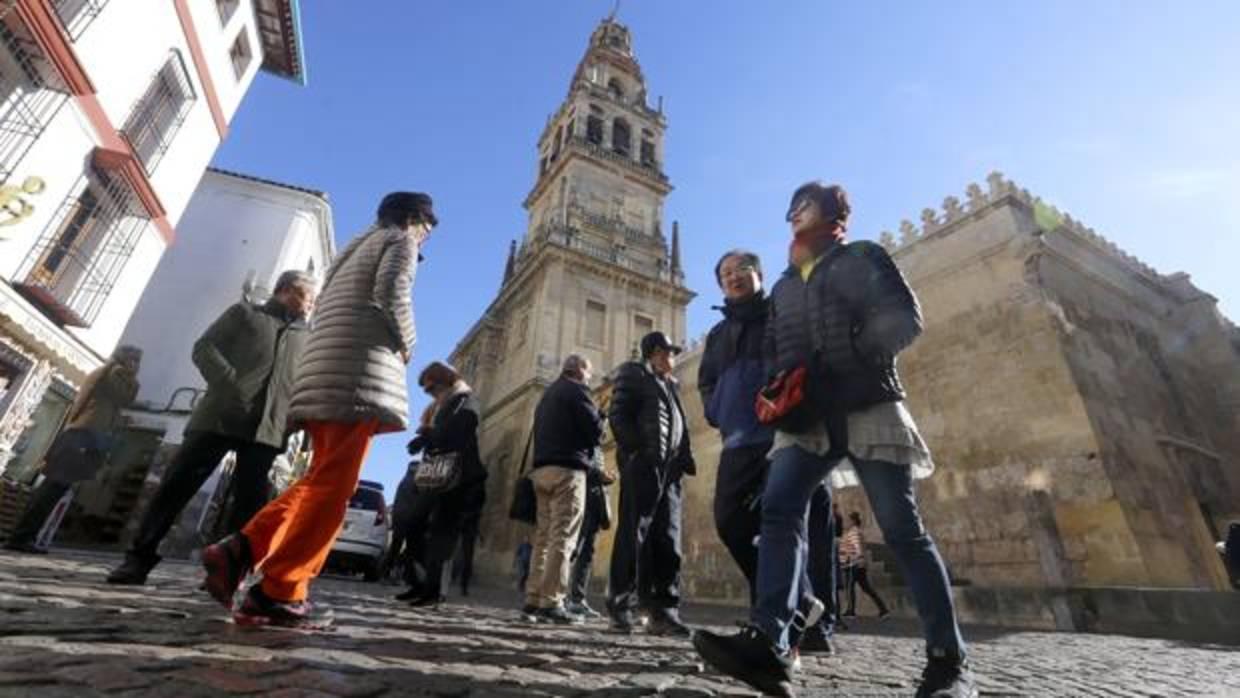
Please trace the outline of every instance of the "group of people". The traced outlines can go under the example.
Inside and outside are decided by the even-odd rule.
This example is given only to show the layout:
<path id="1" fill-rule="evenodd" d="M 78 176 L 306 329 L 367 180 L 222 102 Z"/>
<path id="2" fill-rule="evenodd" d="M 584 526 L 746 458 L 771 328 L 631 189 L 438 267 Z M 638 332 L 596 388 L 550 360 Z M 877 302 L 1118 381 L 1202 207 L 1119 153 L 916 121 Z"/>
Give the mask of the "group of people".
<path id="1" fill-rule="evenodd" d="M 711 667 L 772 695 L 788 695 L 802 653 L 833 654 L 838 560 L 868 592 L 858 513 L 840 544 L 829 481 L 860 483 L 880 530 L 911 590 L 926 640 L 927 661 L 918 696 L 974 697 L 976 690 L 942 560 L 918 513 L 912 482 L 933 470 L 931 457 L 906 406 L 895 359 L 922 331 L 919 304 L 895 263 L 880 245 L 845 240 L 851 205 L 842 187 L 812 182 L 795 191 L 786 215 L 791 231 L 788 265 L 768 294 L 759 256 L 744 250 L 727 251 L 715 267 L 724 317 L 707 336 L 698 382 L 707 421 L 723 438 L 713 509 L 718 534 L 749 584 L 750 619 L 734 635 L 689 629 L 680 617 L 683 478 L 697 474 L 688 423 L 673 371 L 680 349 L 661 331 L 642 337 L 639 358 L 614 370 L 610 403 L 600 410 L 589 388 L 595 369 L 583 355 L 566 356 L 560 377 L 547 388 L 535 411 L 529 479 L 537 509 L 521 617 L 530 622 L 575 623 L 596 614 L 584 597 L 596 533 L 611 524 L 606 488 L 614 479 L 620 487 L 605 609 L 612 630 L 687 637 Z M 299 272 L 284 273 L 266 305 L 238 304 L 227 310 L 195 344 L 193 358 L 209 386 L 122 562 L 107 578 L 114 584 L 141 584 L 159 560 L 156 549 L 178 514 L 227 451 L 237 453 L 236 497 L 224 538 L 204 549 L 205 589 L 242 623 L 314 628 L 331 623 L 330 610 L 308 599 L 339 528 L 372 437 L 408 428 L 405 371 L 415 345 L 411 293 L 419 251 L 437 222 L 428 195 L 400 191 L 382 199 L 375 224 L 352 241 L 330 267 L 316 296 L 314 280 Z M 432 399 L 408 448 L 423 457 L 397 533 L 408 549 L 404 599 L 420 606 L 439 602 L 444 567 L 485 495 L 486 470 L 478 449 L 479 402 L 455 368 L 436 361 L 421 372 L 417 383 Z M 49 464 L 107 450 L 102 438 L 69 435 L 100 432 L 136 392 L 137 358 L 126 348 L 90 378 L 78 401 L 113 405 L 92 410 L 75 403 L 70 425 L 49 454 Z M 297 428 L 308 433 L 314 456 L 306 474 L 268 504 L 263 493 L 270 464 Z M 53 489 L 37 493 L 10 547 L 26 547 L 33 523 L 66 485 L 64 476 Z M 602 466 L 600 444 L 606 422 L 617 446 L 615 473 Z M 242 580 L 256 570 L 262 578 L 234 605 Z"/>

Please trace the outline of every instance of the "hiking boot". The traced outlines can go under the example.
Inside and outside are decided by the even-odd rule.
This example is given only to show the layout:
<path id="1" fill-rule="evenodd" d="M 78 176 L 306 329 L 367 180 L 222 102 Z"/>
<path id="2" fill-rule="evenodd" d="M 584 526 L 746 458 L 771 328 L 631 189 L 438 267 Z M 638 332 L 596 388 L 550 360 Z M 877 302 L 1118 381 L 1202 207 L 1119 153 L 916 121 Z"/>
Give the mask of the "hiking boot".
<path id="1" fill-rule="evenodd" d="M 817 627 L 826 610 L 825 604 L 819 599 L 811 595 L 805 595 L 801 599 L 791 620 L 788 635 L 788 642 L 791 647 L 796 647 L 800 645 L 802 637 L 812 629 Z"/>
<path id="2" fill-rule="evenodd" d="M 593 620 L 601 618 L 602 614 L 588 605 L 584 599 L 580 601 L 571 601 L 565 604 L 565 607 L 568 612 L 582 617 L 587 620 Z"/>
<path id="3" fill-rule="evenodd" d="M 750 624 L 734 635 L 726 636 L 703 630 L 693 633 L 693 645 L 703 660 L 718 671 L 753 687 L 768 695 L 790 698 L 794 695 L 791 683 L 795 658 L 791 653 L 781 653 L 760 629 Z"/>
<path id="4" fill-rule="evenodd" d="M 560 625 L 575 625 L 583 622 L 582 618 L 568 612 L 563 605 L 558 605 L 547 608 L 539 609 L 537 613 L 539 621 Z"/>
<path id="5" fill-rule="evenodd" d="M 692 630 L 682 622 L 677 609 L 673 608 L 651 610 L 650 621 L 646 631 L 650 634 L 660 636 L 687 637 L 692 636 Z"/>
<path id="6" fill-rule="evenodd" d="M 802 654 L 809 654 L 827 656 L 833 656 L 835 653 L 835 647 L 830 637 L 820 630 L 816 630 L 808 633 L 803 637 L 797 647 Z"/>
<path id="7" fill-rule="evenodd" d="M 30 554 L 45 555 L 48 553 L 47 549 L 41 548 L 31 541 L 16 540 L 10 539 L 4 546 L 5 550 Z"/>
<path id="8" fill-rule="evenodd" d="M 205 548 L 202 554 L 202 563 L 206 573 L 205 585 L 208 594 L 227 609 L 232 610 L 236 593 L 242 582 L 252 569 L 252 559 L 248 542 L 242 533 L 237 533 Z"/>
<path id="9" fill-rule="evenodd" d="M 239 625 L 252 626 L 268 626 L 308 630 L 322 630 L 330 627 L 334 621 L 334 615 L 331 610 L 308 601 L 292 602 L 283 602 L 271 598 L 263 592 L 260 585 L 254 585 L 246 595 L 244 601 L 234 614 L 234 622 Z"/>
<path id="10" fill-rule="evenodd" d="M 106 579 L 106 583 L 120 585 L 143 585 L 152 569 L 157 565 L 161 558 L 159 556 L 145 557 L 126 552 L 125 558 L 121 565 L 111 571 Z"/>
<path id="11" fill-rule="evenodd" d="M 638 629 L 638 622 L 634 613 L 630 610 L 626 609 L 609 612 L 610 628 L 613 632 L 624 634 L 633 634 Z"/>
<path id="12" fill-rule="evenodd" d="M 930 656 L 923 672 L 921 684 L 916 694 L 916 698 L 975 698 L 979 695 L 974 675 L 966 659 L 955 655 L 949 654 L 942 656 Z"/>

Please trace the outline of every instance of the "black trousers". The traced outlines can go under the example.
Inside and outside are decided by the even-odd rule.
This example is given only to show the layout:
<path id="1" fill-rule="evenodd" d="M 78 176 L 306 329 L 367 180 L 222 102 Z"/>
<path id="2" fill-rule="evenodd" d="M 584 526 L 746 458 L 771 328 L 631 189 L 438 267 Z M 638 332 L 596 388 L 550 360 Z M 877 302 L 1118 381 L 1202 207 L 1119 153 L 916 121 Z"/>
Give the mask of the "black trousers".
<path id="1" fill-rule="evenodd" d="M 454 582 L 458 583 L 463 595 L 467 595 L 473 574 L 473 565 L 476 545 L 479 535 L 480 513 L 474 513 L 464 516 L 460 526 L 459 543 L 453 563 L 451 576 Z"/>
<path id="2" fill-rule="evenodd" d="M 856 589 L 859 585 L 862 590 L 874 603 L 878 609 L 880 614 L 886 612 L 887 608 L 884 602 L 874 589 L 868 579 L 867 567 L 857 566 L 845 569 L 845 574 L 848 580 L 848 607 L 844 614 L 849 615 L 854 615 L 856 607 Z"/>
<path id="3" fill-rule="evenodd" d="M 718 534 L 748 582 L 751 606 L 756 598 L 758 550 L 755 541 L 761 526 L 761 496 L 769 464 L 766 456 L 770 443 L 724 450 L 721 454 L 713 503 L 714 520 Z"/>
<path id="4" fill-rule="evenodd" d="M 46 478 L 33 491 L 25 509 L 16 523 L 9 536 L 9 544 L 33 544 L 40 530 L 64 494 L 71 489 L 71 485 Z"/>
<path id="5" fill-rule="evenodd" d="M 266 502 L 268 490 L 268 474 L 275 457 L 282 451 L 278 448 L 224 435 L 204 432 L 189 432 L 177 452 L 144 514 L 127 554 L 148 561 L 158 560 L 157 547 L 175 523 L 184 508 L 211 475 L 226 454 L 231 451 L 236 453 L 236 464 L 233 476 L 233 506 L 224 530 L 226 536 L 239 531 Z"/>
<path id="6" fill-rule="evenodd" d="M 595 548 L 596 537 L 600 529 L 602 513 L 599 499 L 590 495 L 588 486 L 585 509 L 579 535 L 572 556 L 572 565 L 568 597 L 569 601 L 579 603 L 584 602 L 587 595 Z"/>
<path id="7" fill-rule="evenodd" d="M 639 606 L 651 609 L 677 608 L 680 600 L 682 493 L 681 475 L 665 466 L 653 466 L 636 458 L 630 458 L 621 469 L 619 514 L 610 566 L 608 610 L 614 612 L 637 610 Z"/>
<path id="8" fill-rule="evenodd" d="M 451 557 L 460 535 L 465 512 L 465 485 L 445 492 L 415 492 L 405 536 L 405 543 L 407 547 L 406 580 L 411 586 L 418 587 L 424 596 L 441 596 L 444 565 Z M 419 565 L 422 570 L 422 575 L 417 574 Z"/>

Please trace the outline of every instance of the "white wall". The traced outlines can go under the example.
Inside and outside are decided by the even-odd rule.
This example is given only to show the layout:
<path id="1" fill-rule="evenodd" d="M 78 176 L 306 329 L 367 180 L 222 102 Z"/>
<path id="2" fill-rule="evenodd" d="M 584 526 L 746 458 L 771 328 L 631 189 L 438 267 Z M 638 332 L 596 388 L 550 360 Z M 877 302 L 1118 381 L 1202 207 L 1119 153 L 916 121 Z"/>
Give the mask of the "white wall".
<path id="1" fill-rule="evenodd" d="M 256 283 L 270 289 L 281 272 L 292 268 L 304 270 L 311 259 L 320 277 L 332 253 L 323 241 L 332 239 L 330 207 L 322 200 L 310 194 L 208 171 L 183 216 L 175 245 L 165 254 L 123 334 L 122 342 L 141 346 L 146 351 L 139 379 L 142 385 L 138 400 L 163 405 L 178 387 L 205 387 L 202 379 L 190 358 L 193 344 L 210 323 L 230 305 L 242 299 L 242 285 L 252 273 Z"/>

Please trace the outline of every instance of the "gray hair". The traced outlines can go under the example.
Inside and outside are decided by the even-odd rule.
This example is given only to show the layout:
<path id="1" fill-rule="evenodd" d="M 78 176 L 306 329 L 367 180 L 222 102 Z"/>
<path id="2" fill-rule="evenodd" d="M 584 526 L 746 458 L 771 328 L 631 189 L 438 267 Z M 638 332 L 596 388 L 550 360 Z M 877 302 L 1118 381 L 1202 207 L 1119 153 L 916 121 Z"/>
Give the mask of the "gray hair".
<path id="1" fill-rule="evenodd" d="M 119 361 L 129 358 L 133 358 L 140 361 L 143 354 L 143 350 L 137 346 L 131 345 L 120 345 L 112 352 L 112 358 Z"/>
<path id="2" fill-rule="evenodd" d="M 723 265 L 726 260 L 732 257 L 739 257 L 743 263 L 754 268 L 759 277 L 762 277 L 762 270 L 760 257 L 756 253 L 743 249 L 733 249 L 724 253 L 719 259 L 715 267 L 715 274 L 717 282 L 722 285 L 721 271 Z"/>
<path id="3" fill-rule="evenodd" d="M 591 367 L 590 361 L 586 358 L 578 354 L 570 354 L 564 361 L 562 370 L 562 374 L 576 376 L 580 375 Z"/>
<path id="4" fill-rule="evenodd" d="M 313 287 L 316 283 L 315 278 L 307 272 L 299 270 L 288 270 L 281 273 L 276 282 L 273 292 L 273 294 L 277 294 L 293 286 L 300 284 L 304 284 Z"/>

